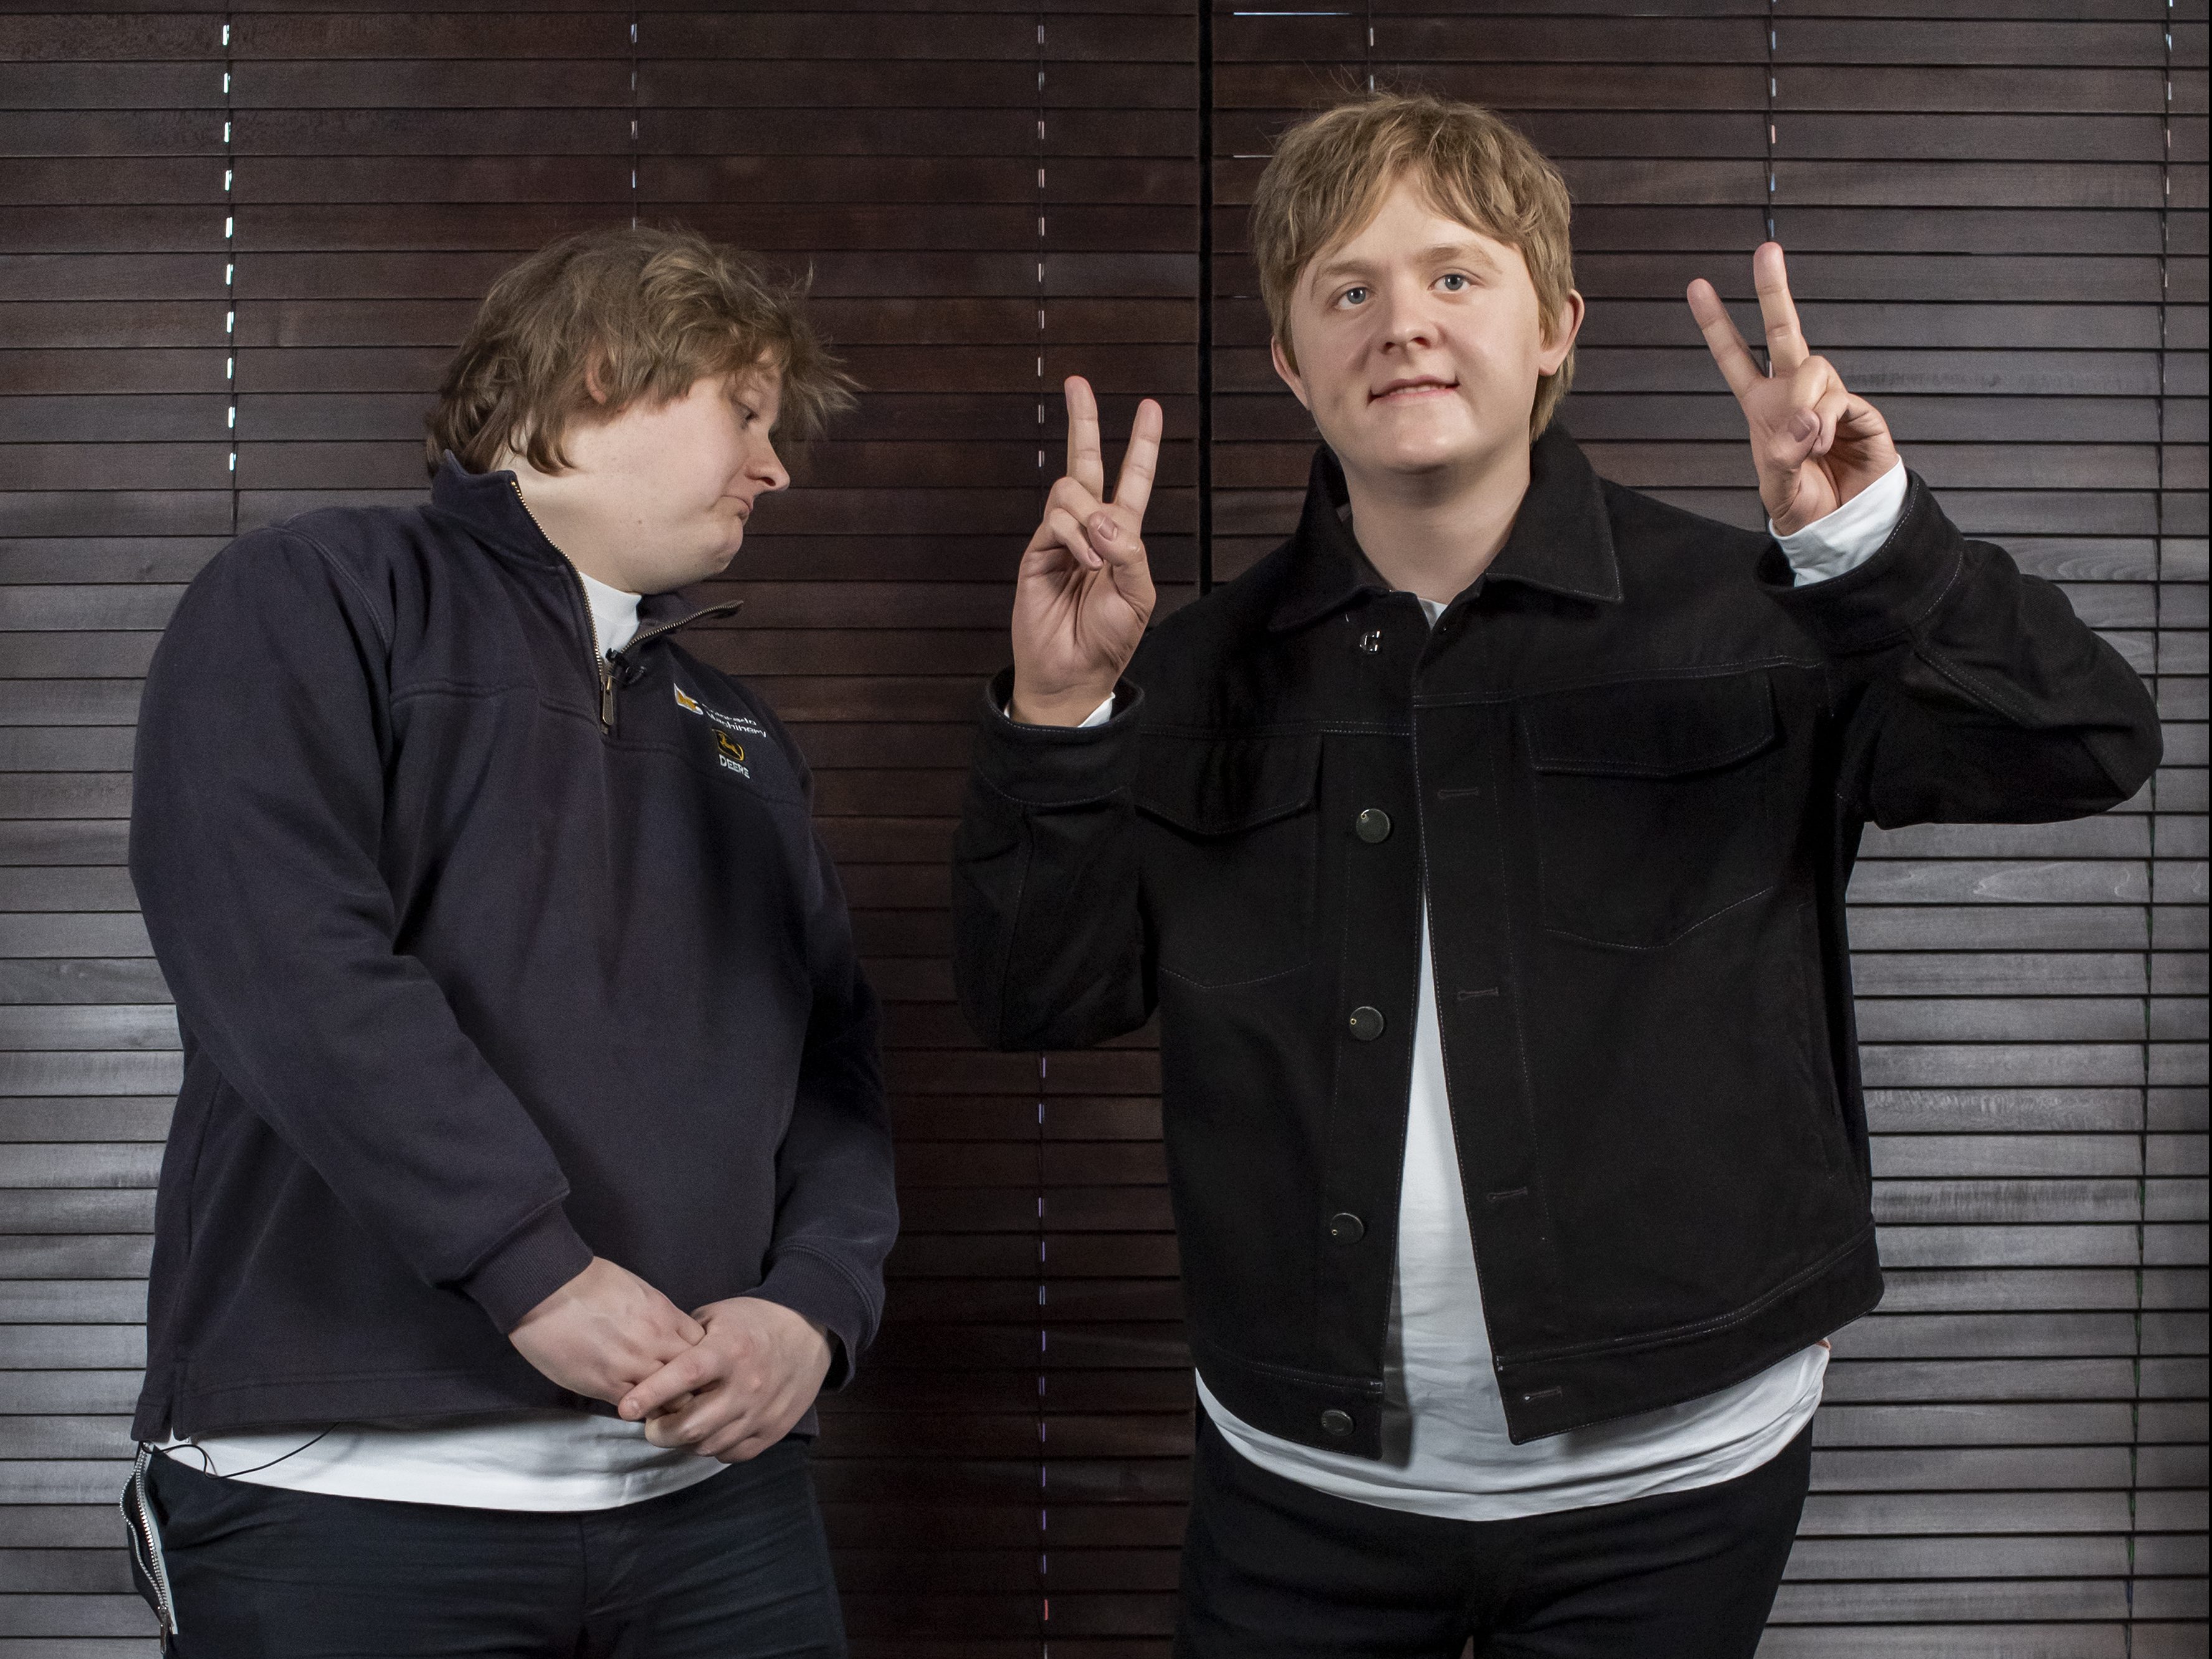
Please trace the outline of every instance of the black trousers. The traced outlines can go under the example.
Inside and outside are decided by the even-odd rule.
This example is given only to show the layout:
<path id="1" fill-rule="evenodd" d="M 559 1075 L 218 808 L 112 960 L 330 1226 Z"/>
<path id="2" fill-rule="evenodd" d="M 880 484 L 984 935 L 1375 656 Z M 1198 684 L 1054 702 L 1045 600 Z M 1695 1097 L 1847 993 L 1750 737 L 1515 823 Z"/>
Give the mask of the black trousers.
<path id="1" fill-rule="evenodd" d="M 369 1500 L 286 1491 L 212 1477 L 162 1455 L 151 1458 L 147 1475 L 177 1611 L 176 1659 L 842 1659 L 847 1647 L 804 1442 L 791 1439 L 680 1492 L 610 1510 L 538 1513 Z"/>
<path id="2" fill-rule="evenodd" d="M 1329 1496 L 1258 1468 L 1228 1445 L 1200 1409 L 1192 1507 L 1182 1559 L 1176 1659 L 1458 1659 L 1471 1640 L 1477 1659 L 1752 1659 L 1791 1547 L 1809 1478 L 1810 1426 L 1769 1462 L 1741 1477 L 1697 1490 L 1503 1522 L 1463 1522 L 1416 1516 Z"/>

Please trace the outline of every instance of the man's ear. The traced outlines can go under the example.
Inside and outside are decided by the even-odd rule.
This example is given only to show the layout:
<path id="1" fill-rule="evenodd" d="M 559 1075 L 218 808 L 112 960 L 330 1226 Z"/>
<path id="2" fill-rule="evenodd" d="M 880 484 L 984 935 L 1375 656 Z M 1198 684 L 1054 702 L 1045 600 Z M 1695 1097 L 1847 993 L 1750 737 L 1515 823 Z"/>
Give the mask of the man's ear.
<path id="1" fill-rule="evenodd" d="M 595 355 L 586 362 L 584 375 L 584 386 L 586 394 L 594 404 L 605 406 L 609 399 L 602 376 L 600 359 Z"/>
<path id="2" fill-rule="evenodd" d="M 1543 348 L 1539 358 L 1540 374 L 1548 375 L 1557 373 L 1572 349 L 1586 313 L 1585 301 L 1577 290 L 1570 289 L 1554 318 L 1555 334 Z"/>
<path id="3" fill-rule="evenodd" d="M 1304 406 L 1310 412 L 1310 401 L 1302 377 L 1288 359 L 1279 337 L 1271 337 L 1270 344 L 1271 360 L 1275 371 Z"/>

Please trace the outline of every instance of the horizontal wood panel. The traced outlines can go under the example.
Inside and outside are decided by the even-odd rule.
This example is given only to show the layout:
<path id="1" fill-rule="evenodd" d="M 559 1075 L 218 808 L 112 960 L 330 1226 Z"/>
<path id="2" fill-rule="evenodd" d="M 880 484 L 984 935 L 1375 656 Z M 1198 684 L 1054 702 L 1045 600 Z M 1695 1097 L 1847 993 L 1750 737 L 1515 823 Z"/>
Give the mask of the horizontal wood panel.
<path id="1" fill-rule="evenodd" d="M 523 248 L 636 204 L 816 266 L 816 315 L 871 388 L 748 550 L 746 625 L 701 641 L 799 721 L 888 1024 L 907 1232 L 891 1262 L 893 1319 L 857 1390 L 830 1403 L 821 1471 L 857 1655 L 1032 1655 L 1047 1632 L 1064 1659 L 1164 1659 L 1192 1400 L 1160 1158 L 1152 1038 L 1051 1062 L 1042 1125 L 1036 1057 L 974 1054 L 951 1005 L 943 872 L 977 681 L 1005 659 L 1005 576 L 1038 489 L 1037 386 L 1075 368 L 1109 384 L 1109 424 L 1139 392 L 1169 392 L 1170 446 L 1154 550 L 1169 608 L 1188 600 L 1208 534 L 1217 577 L 1264 552 L 1302 484 L 1312 428 L 1266 369 L 1243 213 L 1272 133 L 1357 71 L 1498 103 L 1561 160 L 1577 193 L 1577 281 L 1594 302 L 1568 422 L 1610 477 L 1698 509 L 1755 523 L 1740 418 L 1686 322 L 1682 284 L 1712 276 L 1750 317 L 1747 260 L 1772 211 L 1814 337 L 1888 414 L 1922 476 L 2142 665 L 2163 668 L 2170 769 L 2129 811 L 2068 825 L 1918 828 L 1868 836 L 1850 911 L 1888 1298 L 1838 1345 L 1813 1494 L 1767 1653 L 2148 1655 L 2201 1618 L 2204 1264 L 2203 558 L 2176 549 L 2203 478 L 2202 393 L 2202 139 L 2166 130 L 2165 13 L 2142 0 L 1829 0 L 1771 18 L 1762 0 L 1527 0 L 1504 14 L 1387 0 L 1366 18 L 1212 17 L 1214 110 L 1196 111 L 1194 6 L 825 5 L 809 12 L 655 7 L 631 58 L 624 14 L 559 3 L 527 19 L 473 0 L 436 15 L 272 1 L 233 8 L 232 191 L 222 191 L 208 15 L 91 15 L 63 33 L 4 0 L 0 61 L 0 214 L 1 533 L 0 854 L 0 1316 L 30 1359 L 0 1361 L 0 1466 L 27 1531 L 0 1530 L 0 1653 L 146 1654 L 107 1533 L 70 1530 L 112 1494 L 130 1362 L 98 1364 L 138 1295 L 175 1034 L 119 863 L 137 675 L 175 592 L 228 533 L 233 404 L 242 526 L 322 503 L 416 496 L 422 403 L 487 282 Z M 1196 496 L 1200 324 L 1211 330 L 1212 512 Z M 2178 109 L 2201 106 L 2202 22 L 2182 12 Z"/>

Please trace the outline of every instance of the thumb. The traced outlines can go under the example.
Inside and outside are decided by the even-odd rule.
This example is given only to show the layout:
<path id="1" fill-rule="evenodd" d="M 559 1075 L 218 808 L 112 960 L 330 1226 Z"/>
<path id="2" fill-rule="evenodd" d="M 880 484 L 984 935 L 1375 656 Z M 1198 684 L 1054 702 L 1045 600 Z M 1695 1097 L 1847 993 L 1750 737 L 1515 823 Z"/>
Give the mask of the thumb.
<path id="1" fill-rule="evenodd" d="M 1095 547 L 1113 562 L 1125 565 L 1142 555 L 1141 542 L 1109 512 L 1102 510 L 1091 516 L 1085 526 Z"/>
<path id="2" fill-rule="evenodd" d="M 1772 447 L 1774 459 L 1780 469 L 1793 471 L 1804 462 L 1814 448 L 1820 434 L 1822 422 L 1818 410 L 1810 405 L 1795 410 Z"/>
<path id="3" fill-rule="evenodd" d="M 1778 494 L 1786 501 L 1795 495 L 1797 475 L 1816 447 L 1823 426 L 1817 409 L 1804 405 L 1792 411 L 1779 428 L 1774 431 L 1765 446 L 1766 453 L 1761 467 L 1763 492 L 1771 497 Z"/>

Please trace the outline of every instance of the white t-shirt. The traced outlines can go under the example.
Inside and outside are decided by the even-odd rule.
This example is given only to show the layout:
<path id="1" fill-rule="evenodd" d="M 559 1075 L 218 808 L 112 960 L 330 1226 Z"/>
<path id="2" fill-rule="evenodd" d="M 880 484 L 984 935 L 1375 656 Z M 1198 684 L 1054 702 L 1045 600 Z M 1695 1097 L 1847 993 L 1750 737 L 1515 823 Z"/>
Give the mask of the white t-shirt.
<path id="1" fill-rule="evenodd" d="M 561 1511 L 608 1509 L 684 1490 L 723 1470 L 724 1463 L 684 1449 L 659 1449 L 647 1443 L 643 1425 L 580 1412 L 555 1410 L 490 1415 L 433 1424 L 362 1423 L 219 1435 L 160 1443 L 157 1449 L 195 1469 L 251 1484 L 337 1496 L 511 1510 Z M 580 573 L 599 650 L 620 651 L 637 632 L 640 597 L 610 586 Z"/>

